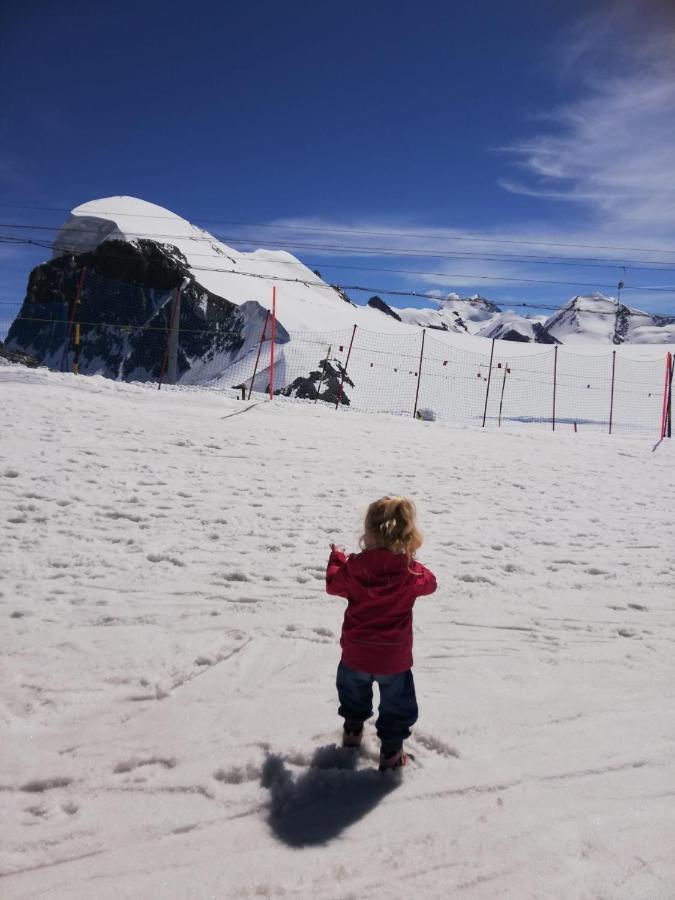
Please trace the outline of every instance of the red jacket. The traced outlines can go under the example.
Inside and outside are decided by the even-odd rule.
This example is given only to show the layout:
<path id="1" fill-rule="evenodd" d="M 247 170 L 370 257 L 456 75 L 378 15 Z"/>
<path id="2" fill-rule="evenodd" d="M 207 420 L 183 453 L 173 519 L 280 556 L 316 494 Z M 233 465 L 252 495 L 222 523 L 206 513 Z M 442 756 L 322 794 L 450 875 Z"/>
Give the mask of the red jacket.
<path id="1" fill-rule="evenodd" d="M 433 593 L 437 587 L 435 576 L 419 562 L 409 560 L 407 556 L 382 549 L 372 549 L 347 557 L 341 551 L 332 550 L 326 571 L 326 589 L 329 594 L 345 597 L 348 601 L 343 624 L 341 642 L 343 662 L 352 669 L 374 674 L 394 674 L 408 670 L 412 665 L 412 610 L 417 597 Z"/>

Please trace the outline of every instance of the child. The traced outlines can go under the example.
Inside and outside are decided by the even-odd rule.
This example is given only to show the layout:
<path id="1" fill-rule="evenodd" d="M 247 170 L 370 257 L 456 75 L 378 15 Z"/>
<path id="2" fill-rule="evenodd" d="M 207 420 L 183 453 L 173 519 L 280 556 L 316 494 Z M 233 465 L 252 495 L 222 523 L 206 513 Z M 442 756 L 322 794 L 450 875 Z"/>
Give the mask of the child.
<path id="1" fill-rule="evenodd" d="M 409 757 L 403 752 L 402 745 L 418 715 L 412 670 L 412 609 L 417 597 L 436 591 L 436 580 L 433 574 L 413 558 L 423 541 L 415 522 L 416 511 L 413 502 L 407 498 L 385 496 L 369 505 L 361 542 L 362 552 L 346 557 L 343 551 L 332 545 L 326 575 L 326 589 L 329 594 L 345 597 L 348 601 L 341 636 L 342 657 L 337 671 L 337 686 L 340 703 L 338 714 L 344 718 L 343 746 L 358 747 L 361 742 L 364 721 L 372 715 L 373 681 L 378 683 L 380 694 L 379 716 L 375 725 L 381 742 L 380 772 L 407 765 Z"/>

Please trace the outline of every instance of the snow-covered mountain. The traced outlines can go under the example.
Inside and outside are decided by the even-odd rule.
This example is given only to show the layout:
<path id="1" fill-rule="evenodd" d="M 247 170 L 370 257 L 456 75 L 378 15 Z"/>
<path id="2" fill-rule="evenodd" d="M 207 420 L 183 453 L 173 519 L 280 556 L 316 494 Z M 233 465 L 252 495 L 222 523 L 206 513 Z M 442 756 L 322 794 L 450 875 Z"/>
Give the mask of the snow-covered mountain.
<path id="1" fill-rule="evenodd" d="M 407 324 L 499 340 L 553 344 L 595 344 L 607 346 L 625 343 L 668 344 L 675 343 L 675 317 L 658 317 L 627 306 L 600 293 L 574 297 L 549 317 L 542 315 L 525 316 L 511 310 L 503 311 L 495 304 L 479 295 L 463 298 L 451 292 L 434 307 L 393 309 L 378 297 L 371 298 L 369 305 Z"/>
<path id="2" fill-rule="evenodd" d="M 378 297 L 372 297 L 367 304 L 396 318 L 405 324 L 459 333 L 469 333 L 476 334 L 500 312 L 499 307 L 479 295 L 463 298 L 453 292 L 437 302 L 438 306 L 434 308 L 399 308 L 393 309 Z"/>
<path id="3" fill-rule="evenodd" d="M 603 345 L 628 343 L 671 344 L 675 341 L 675 319 L 671 317 L 661 317 L 648 314 L 640 310 L 632 308 L 599 293 L 588 296 L 576 296 L 545 321 L 544 330 L 562 344 L 573 344 L 595 342 Z"/>
<path id="4" fill-rule="evenodd" d="M 282 390 L 324 371 L 327 351 L 336 343 L 342 352 L 354 325 L 390 349 L 412 342 L 422 327 L 436 330 L 440 340 L 473 336 L 525 343 L 590 343 L 607 346 L 626 342 L 658 344 L 675 343 L 675 320 L 649 316 L 603 296 L 575 297 L 552 316 L 524 316 L 502 309 L 479 295 L 463 298 L 454 292 L 427 308 L 393 308 L 377 296 L 364 306 L 354 304 L 340 288 L 329 285 L 289 252 L 260 249 L 250 252 L 237 251 L 164 208 L 131 197 L 111 197 L 85 203 L 74 210 L 56 237 L 52 259 L 32 271 L 24 303 L 7 336 L 7 349 L 27 353 L 52 368 L 61 368 L 72 348 L 71 320 L 82 323 L 79 370 L 125 380 L 155 380 L 163 369 L 167 329 L 177 287 L 182 285 L 176 379 L 183 383 L 250 384 L 263 325 L 270 310 L 273 284 L 276 290 L 275 385 Z M 264 391 L 270 357 L 261 359 L 255 387 Z M 79 297 L 76 320 L 74 300 Z"/>

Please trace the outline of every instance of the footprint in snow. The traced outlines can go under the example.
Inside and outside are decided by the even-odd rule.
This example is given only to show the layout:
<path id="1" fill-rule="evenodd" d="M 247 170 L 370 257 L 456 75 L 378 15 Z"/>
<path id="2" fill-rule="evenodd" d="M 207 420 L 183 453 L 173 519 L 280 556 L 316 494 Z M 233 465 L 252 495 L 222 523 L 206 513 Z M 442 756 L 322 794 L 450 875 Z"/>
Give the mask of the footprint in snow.
<path id="1" fill-rule="evenodd" d="M 66 787 L 72 783 L 73 779 L 65 776 L 57 776 L 49 778 L 38 778 L 28 781 L 20 787 L 20 791 L 31 793 L 41 793 L 58 788 Z"/>
<path id="2" fill-rule="evenodd" d="M 177 567 L 184 567 L 185 564 L 180 560 L 175 557 L 165 553 L 149 553 L 146 558 L 149 562 L 156 563 L 166 561 Z"/>
<path id="3" fill-rule="evenodd" d="M 150 766 L 159 766 L 165 769 L 171 769 L 176 767 L 177 763 L 176 758 L 167 758 L 155 756 L 146 758 L 133 758 L 129 760 L 120 762 L 113 769 L 113 774 L 125 774 L 141 767 Z"/>

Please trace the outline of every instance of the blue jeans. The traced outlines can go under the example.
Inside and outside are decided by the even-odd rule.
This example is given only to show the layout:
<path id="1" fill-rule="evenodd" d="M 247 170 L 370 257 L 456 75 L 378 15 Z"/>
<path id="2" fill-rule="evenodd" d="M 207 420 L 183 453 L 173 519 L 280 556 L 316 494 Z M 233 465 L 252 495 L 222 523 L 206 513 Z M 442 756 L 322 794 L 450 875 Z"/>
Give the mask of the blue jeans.
<path id="1" fill-rule="evenodd" d="M 336 684 L 340 702 L 338 714 L 351 724 L 362 723 L 373 715 L 373 681 L 378 683 L 380 694 L 379 714 L 376 723 L 377 734 L 381 741 L 383 750 L 387 755 L 400 749 L 404 740 L 410 736 L 410 727 L 417 721 L 418 713 L 413 676 L 411 670 L 391 675 L 366 673 L 351 669 L 341 661 L 338 667 Z"/>

